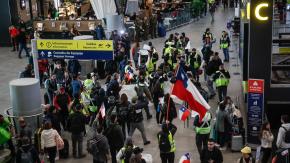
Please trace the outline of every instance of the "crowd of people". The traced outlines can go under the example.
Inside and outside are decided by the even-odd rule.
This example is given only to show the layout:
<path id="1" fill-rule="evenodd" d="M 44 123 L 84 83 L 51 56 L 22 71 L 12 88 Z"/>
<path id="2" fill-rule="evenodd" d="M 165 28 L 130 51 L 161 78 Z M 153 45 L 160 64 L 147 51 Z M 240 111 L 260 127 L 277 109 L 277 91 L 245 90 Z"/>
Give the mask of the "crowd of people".
<path id="1" fill-rule="evenodd" d="M 213 99 L 217 91 L 218 97 L 218 108 L 216 113 L 207 112 L 203 120 L 196 116 L 193 124 L 196 135 L 196 143 L 201 163 L 223 163 L 222 151 L 231 145 L 232 134 L 240 134 L 243 138 L 243 145 L 245 145 L 244 134 L 243 117 L 239 109 L 227 94 L 227 88 L 230 82 L 230 73 L 226 70 L 224 63 L 229 61 L 229 49 L 231 42 L 227 32 L 223 30 L 219 45 L 224 54 L 224 61 L 220 58 L 219 53 L 214 51 L 212 47 L 216 43 L 216 39 L 208 27 L 202 35 L 203 48 L 199 50 L 195 48 L 190 48 L 190 40 L 185 33 L 170 34 L 164 45 L 163 52 L 159 53 L 151 42 L 147 43 L 149 48 L 145 50 L 148 55 L 144 60 L 142 56 L 139 41 L 131 42 L 127 33 L 120 35 L 114 30 L 110 38 L 115 43 L 114 60 L 107 61 L 104 68 L 95 69 L 83 79 L 81 75 L 82 68 L 78 60 L 70 60 L 56 59 L 51 61 L 45 60 L 39 60 L 40 83 L 45 91 L 44 97 L 45 105 L 43 105 L 44 113 L 42 125 L 36 132 L 30 128 L 23 118 L 19 118 L 20 134 L 16 136 L 18 141 L 16 145 L 12 143 L 13 128 L 8 119 L 0 115 L 0 132 L 6 134 L 5 141 L 9 146 L 12 154 L 16 156 L 16 162 L 41 162 L 38 153 L 47 154 L 50 163 L 54 163 L 57 157 L 62 158 L 67 158 L 69 154 L 68 145 L 68 140 L 63 137 L 64 132 L 71 132 L 72 156 L 76 158 L 83 158 L 88 153 L 92 155 L 94 163 L 120 162 L 125 163 L 142 163 L 148 161 L 143 156 L 143 149 L 134 144 L 134 133 L 136 129 L 140 131 L 144 146 L 151 143 L 147 136 L 145 119 L 143 115 L 144 109 L 147 120 L 153 118 L 149 103 L 153 103 L 156 121 L 156 125 L 160 125 L 161 129 L 156 136 L 160 153 L 161 163 L 174 163 L 176 147 L 174 136 L 177 131 L 174 121 L 177 117 L 177 105 L 166 90 L 164 86 L 166 82 L 175 83 L 175 71 L 181 67 L 186 71 L 188 77 L 206 101 Z M 262 162 L 266 163 L 270 158 L 274 137 L 271 131 L 269 123 L 264 123 L 260 136 L 263 155 Z M 282 125 L 279 131 L 276 144 L 279 149 L 290 149 L 289 136 L 290 123 L 288 115 L 283 115 L 281 119 Z M 237 162 L 254 162 L 254 158 L 250 147 L 246 146 L 240 150 L 243 155 Z M 135 96 L 129 98 L 129 93 L 120 93 L 124 85 L 134 85 Z M 30 64 L 21 77 L 33 77 L 33 71 Z M 200 75 L 203 75 L 208 92 L 202 87 Z M 84 135 L 87 135 L 87 152 L 83 149 Z M 21 55 L 21 49 L 26 50 L 25 46 L 20 46 L 19 58 Z M 11 30 L 11 35 L 15 35 L 15 31 Z M 33 140 L 31 135 L 36 133 Z M 17 50 L 17 46 L 13 47 Z M 213 117 L 217 118 L 213 121 Z"/>

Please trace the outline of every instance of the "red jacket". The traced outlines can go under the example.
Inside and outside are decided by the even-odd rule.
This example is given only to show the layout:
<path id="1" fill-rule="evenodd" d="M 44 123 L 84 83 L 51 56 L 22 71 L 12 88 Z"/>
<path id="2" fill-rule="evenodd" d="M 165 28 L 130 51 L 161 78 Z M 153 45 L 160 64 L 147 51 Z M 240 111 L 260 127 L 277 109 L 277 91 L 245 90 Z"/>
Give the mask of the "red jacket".
<path id="1" fill-rule="evenodd" d="M 46 59 L 40 59 L 42 60 L 38 60 L 39 72 L 42 73 L 47 72 L 48 68 L 48 60 Z"/>
<path id="2" fill-rule="evenodd" d="M 9 28 L 9 33 L 12 38 L 16 38 L 14 37 L 18 36 L 19 32 L 17 28 L 13 27 L 10 29 Z"/>

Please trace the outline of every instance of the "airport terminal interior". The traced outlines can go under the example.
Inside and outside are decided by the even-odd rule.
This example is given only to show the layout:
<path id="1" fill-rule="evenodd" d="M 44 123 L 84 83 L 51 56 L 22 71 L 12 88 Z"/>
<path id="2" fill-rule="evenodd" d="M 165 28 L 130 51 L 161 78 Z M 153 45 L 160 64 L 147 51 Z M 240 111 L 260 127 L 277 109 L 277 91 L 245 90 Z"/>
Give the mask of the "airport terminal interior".
<path id="1" fill-rule="evenodd" d="M 96 0 L 0 0 L 0 83 L 0 163 L 118 163 L 258 163 L 289 163 L 290 135 L 290 2 L 285 0 Z"/>

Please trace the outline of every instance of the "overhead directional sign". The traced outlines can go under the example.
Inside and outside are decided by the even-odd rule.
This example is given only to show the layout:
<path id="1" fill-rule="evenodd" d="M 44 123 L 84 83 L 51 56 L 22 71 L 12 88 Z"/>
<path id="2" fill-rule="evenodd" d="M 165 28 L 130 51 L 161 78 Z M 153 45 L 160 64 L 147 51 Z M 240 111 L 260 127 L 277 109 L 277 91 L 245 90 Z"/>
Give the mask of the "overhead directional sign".
<path id="1" fill-rule="evenodd" d="M 113 41 L 111 40 L 37 40 L 37 46 L 39 57 L 39 59 L 50 58 L 71 59 L 85 59 L 106 60 L 112 60 L 113 58 Z"/>

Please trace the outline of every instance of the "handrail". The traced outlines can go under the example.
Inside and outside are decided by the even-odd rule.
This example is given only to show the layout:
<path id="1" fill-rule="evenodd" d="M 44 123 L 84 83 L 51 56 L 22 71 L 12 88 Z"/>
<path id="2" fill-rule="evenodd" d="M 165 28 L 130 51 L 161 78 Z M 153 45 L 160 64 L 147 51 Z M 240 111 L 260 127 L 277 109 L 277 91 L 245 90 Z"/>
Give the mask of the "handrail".
<path id="1" fill-rule="evenodd" d="M 13 108 L 11 107 L 8 108 L 4 110 L 6 111 L 4 112 L 5 116 L 7 116 L 10 122 L 14 121 L 13 122 L 14 125 L 13 126 L 16 134 L 17 134 L 17 130 L 16 126 L 15 128 L 16 124 L 15 118 L 23 117 L 24 118 L 29 118 L 36 117 L 37 119 L 37 128 L 41 127 L 40 126 L 40 121 L 39 117 L 43 115 L 43 112 L 27 116 L 18 116 L 10 115 L 9 109 L 10 110 Z"/>
<path id="2" fill-rule="evenodd" d="M 10 118 L 20 118 L 18 117 L 29 118 L 43 115 L 43 113 L 42 112 L 37 114 L 30 115 L 26 116 L 14 116 L 9 114 L 9 110 L 13 109 L 11 108 L 13 107 L 10 107 L 6 109 L 5 112 L 6 116 Z"/>

